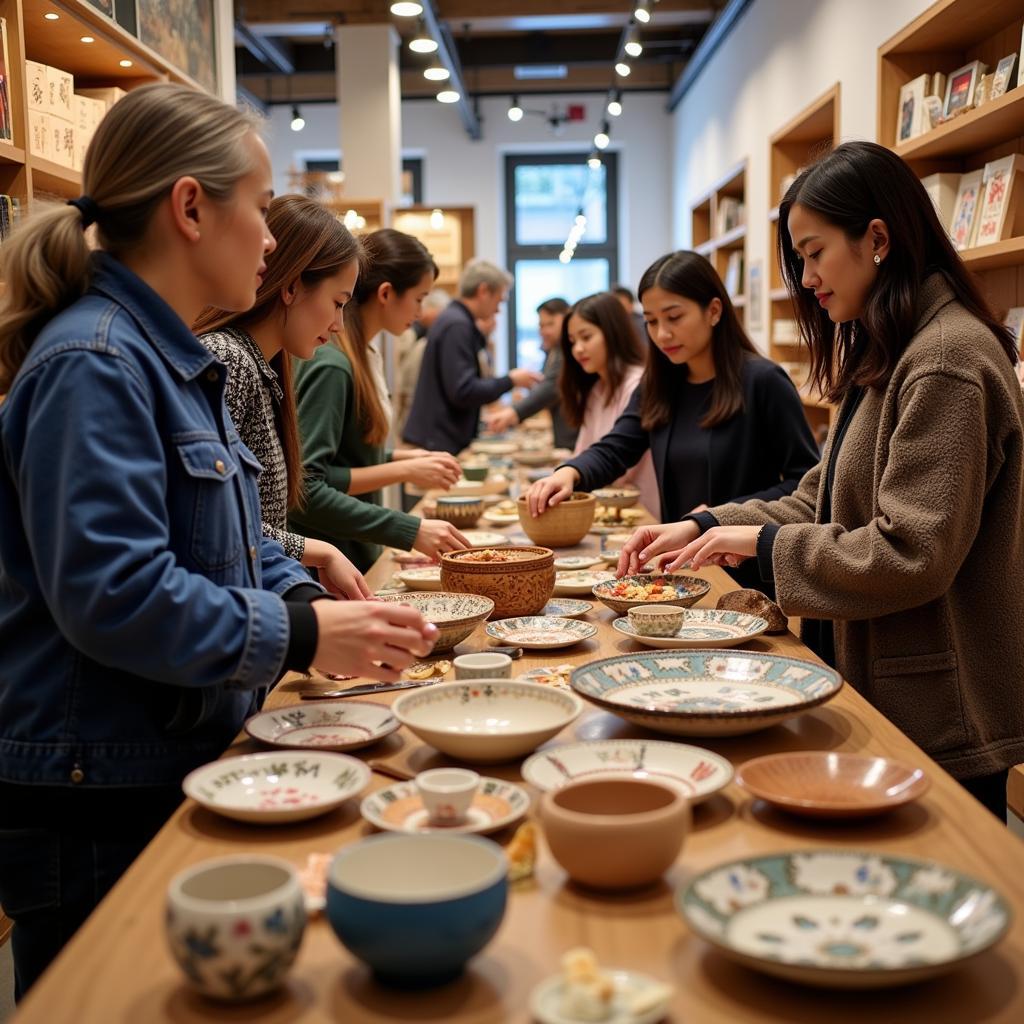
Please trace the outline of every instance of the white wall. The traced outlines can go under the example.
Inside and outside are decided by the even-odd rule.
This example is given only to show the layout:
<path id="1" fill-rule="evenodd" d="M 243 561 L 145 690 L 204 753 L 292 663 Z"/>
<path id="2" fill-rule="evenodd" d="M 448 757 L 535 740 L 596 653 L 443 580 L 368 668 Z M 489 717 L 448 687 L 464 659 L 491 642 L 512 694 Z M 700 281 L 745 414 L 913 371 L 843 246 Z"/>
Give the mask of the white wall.
<path id="1" fill-rule="evenodd" d="M 876 139 L 877 48 L 931 5 L 931 0 L 755 0 L 687 93 L 673 114 L 672 162 L 674 171 L 672 193 L 673 243 L 677 248 L 690 245 L 690 206 L 734 166 L 747 159 L 747 259 L 762 259 L 767 276 L 769 240 L 767 214 L 778 198 L 769 196 L 769 137 L 837 81 L 841 84 L 840 138 Z"/>

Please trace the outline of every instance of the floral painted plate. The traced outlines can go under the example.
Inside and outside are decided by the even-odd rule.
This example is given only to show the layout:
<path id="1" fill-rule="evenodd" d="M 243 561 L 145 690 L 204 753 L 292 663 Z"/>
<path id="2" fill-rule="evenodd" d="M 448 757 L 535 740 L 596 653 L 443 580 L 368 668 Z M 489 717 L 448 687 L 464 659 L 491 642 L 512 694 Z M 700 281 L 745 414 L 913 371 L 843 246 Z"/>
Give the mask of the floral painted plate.
<path id="1" fill-rule="evenodd" d="M 427 812 L 413 782 L 400 782 L 372 793 L 363 800 L 361 810 L 363 817 L 374 826 L 385 831 L 420 833 L 446 833 L 485 834 L 505 828 L 524 817 L 530 806 L 529 796 L 521 787 L 497 778 L 482 777 L 465 821 L 459 824 L 437 826 L 429 822 Z"/>
<path id="2" fill-rule="evenodd" d="M 625 615 L 611 623 L 615 630 L 636 642 L 652 648 L 662 649 L 729 648 L 748 642 L 766 631 L 768 624 L 763 618 L 740 612 L 714 609 L 687 609 L 682 627 L 672 636 L 654 636 L 638 633 Z"/>
<path id="3" fill-rule="evenodd" d="M 948 971 L 1001 940 L 1012 916 L 1006 901 L 991 887 L 953 869 L 936 863 L 876 853 L 842 850 L 803 850 L 743 859 L 705 871 L 677 896 L 677 906 L 691 928 L 729 958 L 769 974 L 820 987 L 873 988 L 919 981 Z"/>
<path id="4" fill-rule="evenodd" d="M 569 646 L 594 637 L 597 633 L 597 626 L 583 621 L 555 616 L 524 616 L 515 618 L 502 619 L 489 623 L 485 630 L 488 636 L 505 644 L 526 649 L 551 649 Z"/>
<path id="5" fill-rule="evenodd" d="M 599 583 L 615 578 L 615 573 L 605 570 L 592 570 L 588 571 L 566 571 L 556 572 L 555 584 L 553 593 L 557 596 L 590 595 L 594 586 Z"/>
<path id="6" fill-rule="evenodd" d="M 245 730 L 253 739 L 272 747 L 345 751 L 368 746 L 397 730 L 399 724 L 388 706 L 367 701 L 345 700 L 340 702 L 294 705 L 265 711 L 250 718 L 245 722 Z"/>
<path id="7" fill-rule="evenodd" d="M 271 824 L 299 821 L 326 813 L 362 791 L 370 781 L 370 769 L 360 761 L 344 754 L 330 752 L 279 750 L 218 760 L 200 767 L 188 774 L 183 781 L 184 793 L 207 809 L 232 819 L 261 824 Z"/>
<path id="8" fill-rule="evenodd" d="M 403 570 L 396 574 L 405 585 L 414 590 L 425 591 L 441 591 L 441 571 L 440 566 L 427 566 L 425 567 L 416 567 Z"/>
<path id="9" fill-rule="evenodd" d="M 842 686 L 842 678 L 832 669 L 809 661 L 767 653 L 697 650 L 685 652 L 640 652 L 594 661 L 573 671 L 570 682 L 572 689 L 587 700 L 636 724 L 674 735 L 733 735 L 752 732 L 778 723 L 833 698 Z"/>
<path id="10" fill-rule="evenodd" d="M 733 776 L 733 767 L 727 759 L 711 751 L 685 744 L 653 740 L 627 739 L 613 739 L 565 744 L 536 752 L 523 763 L 521 771 L 523 779 L 543 791 L 557 789 L 568 782 L 603 777 L 627 777 L 665 781 L 682 788 L 692 804 L 701 803 L 729 784 Z"/>
<path id="11" fill-rule="evenodd" d="M 510 538 L 505 534 L 493 531 L 474 529 L 460 531 L 470 545 L 474 547 L 497 547 L 506 546 L 511 543 Z"/>
<path id="12" fill-rule="evenodd" d="M 610 977 L 614 990 L 610 1007 L 610 1015 L 599 1018 L 606 1024 L 653 1024 L 664 1019 L 668 1011 L 672 988 L 640 972 L 612 969 L 604 972 Z M 566 981 L 564 975 L 558 974 L 547 979 L 533 989 L 530 1007 L 534 1019 L 542 1024 L 578 1024 L 583 1018 L 576 1016 L 567 1016 L 562 1012 Z"/>
<path id="13" fill-rule="evenodd" d="M 554 598 L 545 605 L 540 614 L 547 616 L 556 616 L 568 618 L 576 618 L 581 617 L 593 610 L 594 604 L 588 601 L 565 598 Z"/>

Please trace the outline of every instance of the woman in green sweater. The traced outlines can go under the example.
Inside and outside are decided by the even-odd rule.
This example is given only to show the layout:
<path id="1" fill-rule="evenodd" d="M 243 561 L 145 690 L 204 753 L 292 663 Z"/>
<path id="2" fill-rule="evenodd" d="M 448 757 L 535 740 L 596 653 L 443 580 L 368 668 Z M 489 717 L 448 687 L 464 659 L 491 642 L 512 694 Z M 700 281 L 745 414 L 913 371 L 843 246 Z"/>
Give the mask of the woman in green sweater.
<path id="1" fill-rule="evenodd" d="M 307 362 L 296 366 L 295 384 L 306 487 L 304 504 L 291 510 L 289 521 L 295 531 L 336 545 L 364 572 L 378 558 L 383 544 L 408 550 L 413 548 L 430 556 L 467 547 L 466 539 L 452 526 L 439 520 L 426 520 L 381 506 L 381 489 L 394 483 L 411 483 L 422 489 L 450 487 L 462 475 L 458 462 L 448 453 L 412 449 L 388 451 L 384 447 L 392 424 L 379 356 L 370 342 L 382 331 L 400 335 L 418 318 L 422 301 L 434 284 L 438 269 L 426 248 L 412 236 L 384 228 L 363 238 L 364 262 L 351 302 L 344 309 L 344 328 L 336 344 L 325 345 Z"/>

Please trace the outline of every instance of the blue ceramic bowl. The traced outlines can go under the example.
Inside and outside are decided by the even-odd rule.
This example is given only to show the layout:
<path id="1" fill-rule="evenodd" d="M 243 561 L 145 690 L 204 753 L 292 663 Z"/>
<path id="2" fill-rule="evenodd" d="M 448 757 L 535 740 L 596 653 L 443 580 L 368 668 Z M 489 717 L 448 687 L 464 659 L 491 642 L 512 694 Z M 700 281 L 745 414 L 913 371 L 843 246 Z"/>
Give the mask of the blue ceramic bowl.
<path id="1" fill-rule="evenodd" d="M 342 944 L 357 958 L 367 964 L 382 983 L 406 987 L 424 987 L 441 984 L 457 976 L 471 957 L 480 952 L 495 934 L 504 915 L 507 892 L 507 861 L 498 844 L 473 836 L 409 835 L 375 835 L 340 850 L 333 860 L 328 879 L 326 915 Z"/>

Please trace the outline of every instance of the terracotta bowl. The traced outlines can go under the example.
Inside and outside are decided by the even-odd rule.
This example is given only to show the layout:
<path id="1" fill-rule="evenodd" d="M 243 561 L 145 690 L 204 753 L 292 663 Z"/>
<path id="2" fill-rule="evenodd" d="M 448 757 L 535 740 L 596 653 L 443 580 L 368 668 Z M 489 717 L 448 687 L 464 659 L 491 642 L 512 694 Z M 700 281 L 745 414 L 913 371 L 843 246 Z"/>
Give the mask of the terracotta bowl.
<path id="1" fill-rule="evenodd" d="M 585 537 L 593 522 L 596 500 L 592 495 L 581 492 L 577 492 L 557 505 L 546 510 L 541 516 L 534 518 L 529 513 L 526 497 L 522 496 L 517 499 L 517 508 L 522 529 L 533 542 L 551 547 L 567 547 L 576 545 Z"/>
<path id="2" fill-rule="evenodd" d="M 441 496 L 435 500 L 435 517 L 446 521 L 458 528 L 471 528 L 475 526 L 484 510 L 484 504 L 481 497 L 468 497 Z"/>
<path id="3" fill-rule="evenodd" d="M 754 796 L 791 813 L 812 817 L 831 818 L 863 817 L 888 811 L 920 798 L 931 784 L 923 771 L 889 759 L 830 751 L 803 751 L 762 756 L 746 762 L 736 773 L 735 781 Z"/>
<path id="4" fill-rule="evenodd" d="M 552 595 L 555 581 L 554 554 L 548 547 L 514 546 L 500 549 L 501 552 L 518 553 L 514 560 L 497 562 L 473 561 L 480 548 L 440 555 L 442 588 L 448 592 L 477 594 L 494 600 L 493 618 L 507 618 L 539 614 Z"/>
<path id="5" fill-rule="evenodd" d="M 420 611 L 426 621 L 433 623 L 438 627 L 438 636 L 430 653 L 449 650 L 469 636 L 480 622 L 484 621 L 494 608 L 494 600 L 473 594 L 461 593 L 428 592 L 382 596 L 381 600 L 393 603 L 408 604 Z"/>
<path id="6" fill-rule="evenodd" d="M 576 882 L 596 889 L 622 889 L 654 883 L 676 860 L 690 826 L 690 804 L 680 790 L 672 784 L 640 779 L 609 778 L 572 782 L 544 794 L 540 803 L 539 812 L 548 845 L 554 858 Z"/>

